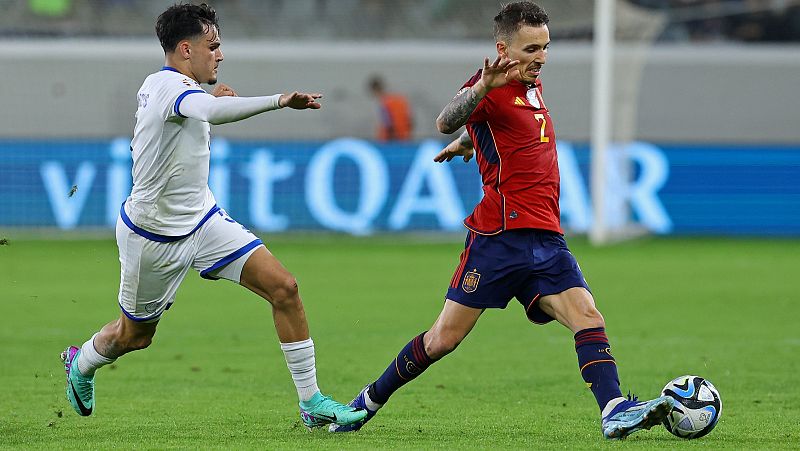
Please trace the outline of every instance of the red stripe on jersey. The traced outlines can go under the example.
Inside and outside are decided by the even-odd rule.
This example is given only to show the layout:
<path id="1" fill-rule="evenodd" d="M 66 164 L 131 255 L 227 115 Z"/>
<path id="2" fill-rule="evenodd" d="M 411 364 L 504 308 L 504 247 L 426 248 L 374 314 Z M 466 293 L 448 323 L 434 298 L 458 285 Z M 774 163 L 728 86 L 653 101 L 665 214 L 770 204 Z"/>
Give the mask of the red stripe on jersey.
<path id="1" fill-rule="evenodd" d="M 460 259 L 460 263 L 455 272 L 451 280 L 450 287 L 456 289 L 463 273 L 469 254 L 471 246 L 474 243 L 475 233 L 471 231 L 470 234 L 470 240 L 467 246 L 461 255 Z"/>

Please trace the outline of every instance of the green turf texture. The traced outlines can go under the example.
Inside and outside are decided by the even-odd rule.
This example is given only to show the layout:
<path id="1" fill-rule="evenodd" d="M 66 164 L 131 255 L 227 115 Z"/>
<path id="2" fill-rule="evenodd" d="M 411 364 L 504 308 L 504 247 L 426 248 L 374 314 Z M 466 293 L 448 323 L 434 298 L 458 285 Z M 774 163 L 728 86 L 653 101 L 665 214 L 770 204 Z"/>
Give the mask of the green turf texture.
<path id="1" fill-rule="evenodd" d="M 275 335 L 268 304 L 242 288 L 225 281 L 210 282 L 191 272 L 179 291 L 176 303 L 162 320 L 151 348 L 127 355 L 97 373 L 97 408 L 90 418 L 77 417 L 65 399 L 63 367 L 57 356 L 69 344 L 79 345 L 120 312 L 116 302 L 119 272 L 116 247 L 111 240 L 57 241 L 9 239 L 9 244 L 0 246 L 0 357 L 0 448 L 93 449 L 117 448 L 250 449 L 523 449 L 577 448 L 650 449 L 700 448 L 723 449 L 772 449 L 800 447 L 800 305 L 797 294 L 800 240 L 646 239 L 595 249 L 580 239 L 569 240 L 603 313 L 625 391 L 632 390 L 643 398 L 653 398 L 671 378 L 690 373 L 711 379 L 720 391 L 724 405 L 720 423 L 708 437 L 682 442 L 661 427 L 639 433 L 622 442 L 605 442 L 600 433 L 597 405 L 579 375 L 571 333 L 557 323 L 539 327 L 529 323 L 516 300 L 505 310 L 488 310 L 461 346 L 395 395 L 385 409 L 359 433 L 334 435 L 320 429 L 309 433 L 299 422 L 296 395 Z M 345 403 L 382 372 L 403 345 L 434 322 L 463 244 L 462 238 L 307 236 L 263 236 L 271 249 L 298 278 L 316 348 L 318 377 L 324 392 Z"/>

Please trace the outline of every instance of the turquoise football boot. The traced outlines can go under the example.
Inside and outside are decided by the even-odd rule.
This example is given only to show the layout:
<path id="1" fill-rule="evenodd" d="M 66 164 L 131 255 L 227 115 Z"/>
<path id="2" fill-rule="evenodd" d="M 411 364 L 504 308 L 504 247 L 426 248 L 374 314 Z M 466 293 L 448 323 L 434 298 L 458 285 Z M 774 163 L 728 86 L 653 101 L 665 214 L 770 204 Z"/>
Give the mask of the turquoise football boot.
<path id="1" fill-rule="evenodd" d="M 362 420 L 346 425 L 331 424 L 329 427 L 329 432 L 352 432 L 357 431 L 376 415 L 377 410 L 370 410 L 367 406 L 365 399 L 365 393 L 369 388 L 368 384 L 348 405 L 352 407 L 365 410 L 367 414 Z"/>
<path id="2" fill-rule="evenodd" d="M 88 416 L 92 414 L 94 406 L 94 377 L 87 377 L 82 375 L 79 371 L 77 365 L 77 360 L 81 351 L 79 347 L 71 346 L 61 353 L 61 358 L 64 363 L 66 374 L 66 392 L 67 398 L 75 411 L 82 416 Z"/>
<path id="3" fill-rule="evenodd" d="M 601 421 L 603 436 L 608 439 L 623 439 L 633 433 L 643 429 L 649 429 L 654 426 L 660 424 L 673 408 L 675 400 L 670 397 L 664 396 L 645 402 L 639 402 L 635 396 L 632 400 L 629 395 L 629 399 L 623 400 Z"/>
<path id="4" fill-rule="evenodd" d="M 367 410 L 355 408 L 337 402 L 319 392 L 317 392 L 312 398 L 307 401 L 299 403 L 300 407 L 300 416 L 305 426 L 310 429 L 323 426 L 329 424 L 345 425 L 357 422 L 367 416 Z"/>

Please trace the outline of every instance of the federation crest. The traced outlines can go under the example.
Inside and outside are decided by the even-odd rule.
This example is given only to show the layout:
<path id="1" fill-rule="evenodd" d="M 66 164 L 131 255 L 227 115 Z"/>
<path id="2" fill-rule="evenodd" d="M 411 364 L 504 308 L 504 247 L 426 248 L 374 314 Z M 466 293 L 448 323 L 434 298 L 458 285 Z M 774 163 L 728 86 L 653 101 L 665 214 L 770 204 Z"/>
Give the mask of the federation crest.
<path id="1" fill-rule="evenodd" d="M 471 271 L 466 273 L 463 280 L 462 285 L 462 289 L 467 293 L 472 293 L 477 289 L 481 275 L 475 268 Z"/>
<path id="2" fill-rule="evenodd" d="M 533 106 L 538 109 L 542 108 L 541 107 L 538 97 L 536 93 L 536 88 L 532 88 L 527 91 L 527 92 L 526 96 L 529 103 Z"/>

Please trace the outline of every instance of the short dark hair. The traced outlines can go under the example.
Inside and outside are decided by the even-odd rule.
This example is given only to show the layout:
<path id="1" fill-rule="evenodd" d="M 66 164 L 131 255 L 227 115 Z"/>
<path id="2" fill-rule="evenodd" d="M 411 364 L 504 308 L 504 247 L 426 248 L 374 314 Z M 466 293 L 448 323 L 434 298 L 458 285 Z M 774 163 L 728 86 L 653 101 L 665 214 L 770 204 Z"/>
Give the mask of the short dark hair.
<path id="1" fill-rule="evenodd" d="M 536 27 L 540 27 L 549 24 L 549 17 L 543 8 L 534 3 L 526 1 L 521 1 L 507 4 L 503 6 L 498 14 L 494 19 L 494 36 L 497 41 L 508 41 L 514 33 L 524 25 Z"/>
<path id="2" fill-rule="evenodd" d="M 219 27 L 217 15 L 214 8 L 204 3 L 198 5 L 178 3 L 172 6 L 165 11 L 158 17 L 155 29 L 161 45 L 165 52 L 173 52 L 180 41 L 203 35 L 211 25 L 216 27 L 219 34 Z"/>
<path id="3" fill-rule="evenodd" d="M 384 92 L 384 83 L 383 78 L 379 75 L 374 75 L 369 78 L 368 83 L 369 89 L 373 92 Z"/>

